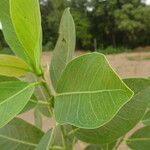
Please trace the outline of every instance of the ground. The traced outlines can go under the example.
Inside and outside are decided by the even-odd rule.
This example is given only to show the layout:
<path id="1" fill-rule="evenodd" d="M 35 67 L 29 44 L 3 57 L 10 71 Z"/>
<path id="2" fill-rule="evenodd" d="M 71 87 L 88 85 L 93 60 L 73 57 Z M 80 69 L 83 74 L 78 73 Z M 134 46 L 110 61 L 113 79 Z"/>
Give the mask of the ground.
<path id="1" fill-rule="evenodd" d="M 125 53 L 114 55 L 108 55 L 107 57 L 110 63 L 114 69 L 122 78 L 137 77 L 150 77 L 150 52 L 142 52 L 139 50 L 138 52 L 132 53 Z M 47 68 L 48 68 L 51 57 L 51 53 L 46 52 L 44 53 L 43 54 L 43 59 L 42 57 L 44 67 Z M 53 126 L 53 121 L 51 120 L 47 120 L 47 118 L 44 118 L 44 121 L 43 128 L 45 131 L 51 126 Z M 32 123 L 33 123 L 33 116 L 30 111 L 30 113 L 26 113 L 21 116 L 24 119 Z M 82 150 L 85 146 L 86 145 L 82 143 L 78 143 L 75 150 Z M 124 145 L 120 145 L 122 146 L 117 150 L 127 150 L 127 149 Z M 80 55 L 84 53 L 85 52 L 78 51 L 77 50 L 76 55 Z"/>

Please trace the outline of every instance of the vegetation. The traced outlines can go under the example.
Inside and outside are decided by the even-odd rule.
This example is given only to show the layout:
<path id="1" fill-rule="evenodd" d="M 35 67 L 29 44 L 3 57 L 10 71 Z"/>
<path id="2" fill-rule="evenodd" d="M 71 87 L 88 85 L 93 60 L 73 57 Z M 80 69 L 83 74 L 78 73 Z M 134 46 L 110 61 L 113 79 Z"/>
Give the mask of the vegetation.
<path id="1" fill-rule="evenodd" d="M 68 7 L 63 13 L 59 29 L 59 36 L 53 54 L 49 69 L 49 79 L 41 63 L 42 47 L 42 37 L 41 18 L 38 0 L 2 0 L 0 3 L 0 18 L 2 23 L 4 36 L 9 46 L 15 55 L 0 55 L 0 126 L 0 144 L 1 150 L 72 150 L 79 139 L 80 140 L 90 144 L 84 150 L 95 149 L 102 150 L 117 150 L 120 145 L 124 143 L 134 150 L 149 150 L 150 144 L 150 118 L 149 114 L 150 94 L 150 82 L 149 78 L 141 78 L 121 79 L 113 69 L 104 55 L 96 52 L 87 54 L 74 58 L 75 44 L 75 26 L 73 18 Z M 42 119 L 43 115 L 56 121 L 55 127 L 51 128 L 45 134 L 42 130 Z M 20 114 L 27 112 L 33 108 L 35 123 L 34 126 L 16 116 Z M 137 131 L 134 130 L 130 136 L 126 136 L 135 126 L 141 122 L 145 125 Z M 49 82 L 51 79 L 51 85 Z"/>
<path id="2" fill-rule="evenodd" d="M 145 5 L 141 0 L 93 0 L 90 1 L 86 0 L 73 0 L 69 1 L 65 0 L 47 0 L 47 2 L 41 4 L 42 19 L 44 39 L 44 45 L 47 44 L 51 47 L 55 46 L 51 43 L 56 43 L 57 38 L 58 34 L 58 28 L 62 12 L 67 6 L 71 8 L 71 12 L 73 16 L 76 25 L 77 37 L 77 49 L 91 50 L 104 49 L 108 47 L 125 47 L 131 49 L 139 46 L 150 45 L 150 39 L 149 41 L 150 31 L 150 6 Z"/>
<path id="3" fill-rule="evenodd" d="M 92 1 L 86 0 L 40 0 L 42 17 L 43 39 L 43 50 L 47 51 L 48 50 L 53 50 L 58 37 L 58 31 L 59 25 L 63 10 L 69 6 L 75 22 L 77 39 L 76 44 L 76 49 L 91 50 L 103 49 L 104 51 L 107 47 L 120 48 L 124 47 L 128 49 L 133 49 L 134 47 L 150 45 L 150 39 L 149 41 L 150 33 L 150 6 L 145 5 L 144 1 L 138 0 L 90 0 Z M 0 48 L 7 46 L 3 38 L 2 33 L 0 33 Z"/>

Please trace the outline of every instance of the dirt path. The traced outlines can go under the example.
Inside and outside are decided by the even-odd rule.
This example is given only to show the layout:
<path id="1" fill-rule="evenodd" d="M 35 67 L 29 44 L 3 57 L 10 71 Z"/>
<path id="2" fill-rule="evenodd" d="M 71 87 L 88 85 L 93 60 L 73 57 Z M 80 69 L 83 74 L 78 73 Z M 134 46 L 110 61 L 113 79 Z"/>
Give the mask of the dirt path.
<path id="1" fill-rule="evenodd" d="M 108 55 L 107 57 L 115 71 L 123 78 L 136 77 L 149 77 L 150 75 L 150 52 L 139 52 L 137 53 L 125 53 L 114 55 Z M 45 52 L 43 55 L 42 61 L 43 61 L 44 68 L 48 68 L 51 57 L 50 58 L 51 53 Z M 47 120 L 47 118 L 44 118 L 43 122 L 43 128 L 45 131 L 51 126 L 53 126 L 53 121 L 51 120 Z M 22 116 L 20 117 L 32 123 L 34 122 L 32 113 L 30 112 L 31 113 L 26 113 Z M 75 150 L 83 150 L 83 149 L 85 146 L 86 145 L 80 142 L 76 147 Z M 118 150 L 127 150 L 126 146 L 122 145 Z M 76 55 L 80 55 L 84 53 L 82 52 L 76 52 Z"/>

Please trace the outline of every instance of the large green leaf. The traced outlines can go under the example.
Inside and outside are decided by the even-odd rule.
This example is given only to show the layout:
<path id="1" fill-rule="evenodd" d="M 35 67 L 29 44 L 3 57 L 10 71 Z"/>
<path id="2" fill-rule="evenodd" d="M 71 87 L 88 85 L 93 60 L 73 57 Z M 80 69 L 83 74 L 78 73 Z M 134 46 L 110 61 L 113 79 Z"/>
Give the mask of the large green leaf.
<path id="1" fill-rule="evenodd" d="M 67 64 L 72 58 L 74 54 L 75 46 L 75 27 L 73 19 L 68 8 L 64 11 L 64 12 L 61 20 L 59 32 L 59 37 L 55 48 L 53 53 L 52 62 L 51 60 L 50 74 L 53 86 L 56 90 L 57 83 L 62 73 L 62 72 Z"/>
<path id="2" fill-rule="evenodd" d="M 31 72 L 31 70 L 27 64 L 25 62 L 18 58 L 14 56 L 8 55 L 0 55 L 0 75 L 3 75 L 13 77 L 18 77 L 23 76 L 29 72 Z"/>
<path id="3" fill-rule="evenodd" d="M 50 148 L 50 143 L 51 145 L 50 141 L 51 143 L 51 137 L 52 129 L 50 129 L 42 138 L 40 141 L 40 142 L 37 146 L 35 150 L 49 150 Z"/>
<path id="4" fill-rule="evenodd" d="M 124 80 L 127 85 L 132 88 L 133 91 L 135 91 L 135 96 L 126 104 L 123 107 L 112 120 L 105 125 L 97 129 L 92 130 L 78 129 L 74 129 L 76 130 L 75 135 L 77 138 L 81 140 L 89 143 L 102 144 L 109 143 L 117 139 L 125 134 L 130 130 L 140 121 L 144 114 L 147 108 L 147 106 L 150 102 L 150 80 L 146 79 L 128 79 Z M 142 85 L 144 85 L 145 83 L 145 86 L 143 86 L 143 91 L 141 88 L 141 84 Z M 141 92 L 140 89 L 142 90 Z"/>
<path id="5" fill-rule="evenodd" d="M 1 0 L 0 5 L 0 19 L 2 24 L 3 30 L 2 30 L 4 34 L 6 40 L 10 47 L 16 55 L 20 57 L 30 65 L 34 71 L 38 74 L 40 74 L 40 65 L 41 45 L 41 21 L 39 9 L 39 1 L 37 0 Z"/>
<path id="6" fill-rule="evenodd" d="M 34 84 L 29 84 L 25 82 L 17 81 L 6 81 L 4 82 L 0 82 L 0 119 L 0 127 L 4 126 L 5 125 L 17 115 L 25 106 L 28 102 L 33 93 L 34 89 Z"/>
<path id="7" fill-rule="evenodd" d="M 4 127 L 0 129 L 0 149 L 3 150 L 34 150 L 37 145 L 42 137 L 43 136 L 43 132 L 32 125 L 20 119 L 16 118 L 10 122 Z"/>
<path id="8" fill-rule="evenodd" d="M 137 131 L 128 139 L 127 138 L 127 143 L 129 147 L 133 150 L 149 150 L 150 148 L 150 126 L 148 126 L 143 128 L 142 128 Z"/>
<path id="9" fill-rule="evenodd" d="M 104 55 L 97 53 L 87 54 L 79 57 L 75 59 L 68 64 L 61 77 L 59 81 L 57 90 L 57 94 L 55 98 L 55 113 L 56 121 L 60 124 L 70 124 L 81 128 L 85 128 L 90 129 L 99 127 L 105 124 L 112 119 L 125 103 L 129 101 L 133 94 L 133 93 L 118 76 L 112 69 L 106 59 Z"/>

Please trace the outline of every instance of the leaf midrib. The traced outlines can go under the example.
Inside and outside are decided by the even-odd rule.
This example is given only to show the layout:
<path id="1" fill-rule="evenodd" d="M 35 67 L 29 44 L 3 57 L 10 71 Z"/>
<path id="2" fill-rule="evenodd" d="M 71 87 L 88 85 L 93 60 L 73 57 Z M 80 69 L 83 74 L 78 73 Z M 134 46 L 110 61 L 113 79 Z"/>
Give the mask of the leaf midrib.
<path id="1" fill-rule="evenodd" d="M 28 145 L 36 147 L 37 145 L 37 144 L 25 141 L 20 140 L 6 136 L 2 135 L 0 135 L 0 137 L 14 142 L 26 145 Z"/>
<path id="2" fill-rule="evenodd" d="M 70 95 L 83 94 L 92 94 L 106 92 L 111 92 L 118 91 L 127 92 L 125 90 L 121 89 L 105 89 L 107 90 L 102 90 L 88 91 L 84 91 L 70 92 L 63 92 L 65 93 L 61 92 L 63 93 L 58 93 L 56 96 L 56 97 L 61 96 Z"/>

